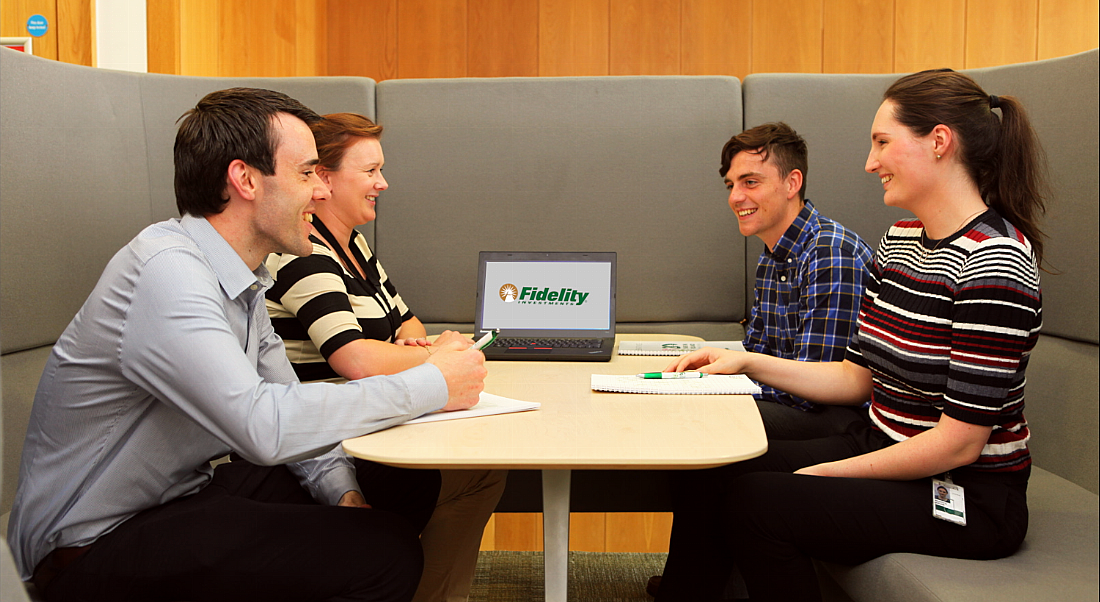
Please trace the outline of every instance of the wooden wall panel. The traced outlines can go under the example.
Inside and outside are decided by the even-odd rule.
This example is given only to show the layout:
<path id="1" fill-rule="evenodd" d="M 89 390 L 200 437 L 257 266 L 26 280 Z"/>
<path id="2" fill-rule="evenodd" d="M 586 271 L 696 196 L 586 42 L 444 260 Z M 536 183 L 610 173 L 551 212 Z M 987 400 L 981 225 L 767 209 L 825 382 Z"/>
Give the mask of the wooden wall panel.
<path id="1" fill-rule="evenodd" d="M 900 73 L 908 73 L 934 68 L 947 68 L 960 69 L 965 67 L 966 45 L 966 10 L 967 0 L 895 0 L 895 52 L 894 71 Z"/>
<path id="2" fill-rule="evenodd" d="M 57 22 L 58 60 L 69 63 L 87 66 L 95 66 L 95 8 L 93 0 L 58 0 L 57 9 Z"/>
<path id="3" fill-rule="evenodd" d="M 468 30 L 467 75 L 471 77 L 539 76 L 539 53 L 538 34 L 539 0 L 470 0 L 468 8 Z"/>
<path id="4" fill-rule="evenodd" d="M 820 73 L 822 69 L 822 30 L 823 8 L 821 0 L 758 0 L 754 2 L 753 19 L 753 51 L 752 68 L 754 72 Z"/>
<path id="5" fill-rule="evenodd" d="M 680 73 L 680 0 L 610 0 L 610 33 L 609 62 L 611 75 L 676 75 Z"/>
<path id="6" fill-rule="evenodd" d="M 218 0 L 179 0 L 180 46 L 179 58 L 180 64 L 179 75 L 206 76 L 220 76 L 219 68 L 220 44 L 220 23 L 218 7 Z"/>
<path id="7" fill-rule="evenodd" d="M 1047 59 L 1076 53 L 1100 46 L 1100 0 L 1039 0 L 1037 59 Z"/>
<path id="8" fill-rule="evenodd" d="M 681 55 L 681 73 L 685 75 L 731 75 L 742 79 L 752 71 L 752 34 L 753 0 L 682 0 Z"/>
<path id="9" fill-rule="evenodd" d="M 596 552 L 605 552 L 606 546 L 605 524 L 609 513 L 570 513 L 570 526 L 569 547 L 571 551 Z"/>
<path id="10" fill-rule="evenodd" d="M 294 58 L 297 76 L 322 76 L 327 75 L 327 2 L 323 0 L 296 0 Z"/>
<path id="11" fill-rule="evenodd" d="M 41 15 L 46 18 L 48 25 L 47 33 L 41 37 L 34 38 L 32 44 L 33 55 L 58 60 L 58 37 L 57 0 L 4 0 L 0 8 L 0 35 L 4 36 L 23 37 L 29 36 L 26 27 L 27 20 L 34 15 Z"/>
<path id="12" fill-rule="evenodd" d="M 538 22 L 539 76 L 603 76 L 609 74 L 609 27 L 610 11 L 609 0 L 540 0 Z"/>
<path id="13" fill-rule="evenodd" d="M 180 15 L 180 0 L 146 0 L 147 68 L 149 73 L 180 74 L 180 48 L 181 44 Z"/>
<path id="14" fill-rule="evenodd" d="M 398 78 L 428 78 L 463 77 L 467 75 L 467 0 L 399 0 L 397 13 L 398 33 L 397 42 L 398 54 Z"/>
<path id="15" fill-rule="evenodd" d="M 542 551 L 543 545 L 542 513 L 498 513 L 493 515 L 495 526 L 495 549 L 500 550 L 523 551 Z"/>
<path id="16" fill-rule="evenodd" d="M 297 41 L 295 28 L 296 0 L 222 0 L 218 5 L 219 27 L 219 38 L 218 75 L 223 76 L 246 76 L 269 77 L 284 75 L 297 75 L 295 46 Z M 241 32 L 250 32 L 247 36 Z"/>
<path id="17" fill-rule="evenodd" d="M 369 77 L 377 81 L 396 78 L 398 73 L 397 36 L 397 0 L 361 0 L 353 3 L 342 0 L 328 0 L 326 20 L 327 26 L 326 42 L 328 55 L 327 74 L 335 76 L 358 76 Z"/>
<path id="18" fill-rule="evenodd" d="M 966 68 L 976 68 L 1031 61 L 1035 60 L 1037 55 L 1037 30 L 1038 0 L 968 0 L 966 23 Z"/>
<path id="19" fill-rule="evenodd" d="M 605 529 L 607 542 L 606 552 L 667 552 L 672 522 L 672 513 L 608 513 Z"/>
<path id="20" fill-rule="evenodd" d="M 824 0 L 823 31 L 823 72 L 828 73 L 891 73 L 894 68 L 894 7 L 892 1 L 872 0 Z"/>

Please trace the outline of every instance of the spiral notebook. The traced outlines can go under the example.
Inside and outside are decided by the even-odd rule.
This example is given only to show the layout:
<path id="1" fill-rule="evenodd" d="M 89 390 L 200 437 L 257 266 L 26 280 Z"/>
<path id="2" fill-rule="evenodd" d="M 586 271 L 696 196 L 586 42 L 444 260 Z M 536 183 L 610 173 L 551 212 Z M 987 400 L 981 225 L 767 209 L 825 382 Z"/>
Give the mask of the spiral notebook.
<path id="1" fill-rule="evenodd" d="M 745 375 L 709 375 L 703 378 L 681 379 L 644 379 L 634 375 L 615 375 L 591 374 L 591 388 L 596 391 L 627 393 L 684 395 L 689 394 L 754 394 L 762 392 L 760 387 Z"/>
<path id="2" fill-rule="evenodd" d="M 677 356 L 692 352 L 707 347 L 713 347 L 730 350 L 745 351 L 742 341 L 620 341 L 618 349 L 618 355 L 651 356 Z"/>

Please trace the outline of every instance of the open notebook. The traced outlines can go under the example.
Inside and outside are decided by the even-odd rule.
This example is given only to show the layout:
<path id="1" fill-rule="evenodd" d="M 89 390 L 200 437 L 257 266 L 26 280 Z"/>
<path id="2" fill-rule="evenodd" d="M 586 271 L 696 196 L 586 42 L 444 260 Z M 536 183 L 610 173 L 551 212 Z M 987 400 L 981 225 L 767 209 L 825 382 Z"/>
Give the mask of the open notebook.
<path id="1" fill-rule="evenodd" d="M 745 375 L 709 375 L 703 378 L 681 379 L 644 379 L 634 375 L 615 375 L 593 374 L 591 378 L 591 389 L 598 391 L 628 393 L 685 395 L 683 394 L 755 394 L 761 392 L 761 388 Z"/>

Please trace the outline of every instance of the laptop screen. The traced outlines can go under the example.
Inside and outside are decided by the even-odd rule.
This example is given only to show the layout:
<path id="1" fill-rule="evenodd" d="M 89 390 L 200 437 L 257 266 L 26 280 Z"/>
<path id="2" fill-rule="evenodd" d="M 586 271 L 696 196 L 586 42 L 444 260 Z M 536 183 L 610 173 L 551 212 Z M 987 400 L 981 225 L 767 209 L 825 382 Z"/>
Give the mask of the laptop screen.
<path id="1" fill-rule="evenodd" d="M 479 332 L 498 328 L 506 332 L 529 334 L 543 332 L 565 336 L 582 336 L 605 333 L 614 329 L 614 303 L 615 253 L 504 253 L 482 252 L 480 257 L 477 326 Z"/>

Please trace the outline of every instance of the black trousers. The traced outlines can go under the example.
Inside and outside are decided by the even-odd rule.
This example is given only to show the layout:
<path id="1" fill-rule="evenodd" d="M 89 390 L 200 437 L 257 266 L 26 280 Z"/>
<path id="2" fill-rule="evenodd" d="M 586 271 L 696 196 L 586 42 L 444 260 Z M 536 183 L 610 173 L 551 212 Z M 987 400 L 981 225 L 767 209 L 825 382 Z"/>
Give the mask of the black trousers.
<path id="1" fill-rule="evenodd" d="M 964 470 L 951 471 L 954 482 L 965 487 L 967 526 L 961 526 L 932 517 L 932 480 L 894 481 L 816 477 L 791 474 L 798 468 L 864 454 L 893 444 L 891 440 L 862 420 L 840 435 L 806 441 L 771 441 L 768 452 L 759 458 L 714 469 L 681 472 L 674 478 L 674 519 L 670 550 L 657 601 L 718 601 L 734 565 L 740 568 L 752 602 L 775 600 L 821 600 L 812 558 L 854 565 L 893 551 L 959 558 L 986 559 L 1005 557 L 1019 548 L 1027 529 L 1026 484 L 1028 474 L 1000 475 Z"/>
<path id="2" fill-rule="evenodd" d="M 262 467 L 237 461 L 217 466 L 212 482 L 198 493 L 139 513 L 96 541 L 86 552 L 56 575 L 44 595 L 50 601 L 118 600 L 335 601 L 410 601 L 417 587 L 423 564 L 418 532 L 430 517 L 439 489 L 438 471 L 400 470 L 369 463 L 357 465 L 358 479 L 373 485 L 364 493 L 373 510 L 318 505 L 284 466 Z M 400 510 L 405 516 L 387 510 Z"/>

